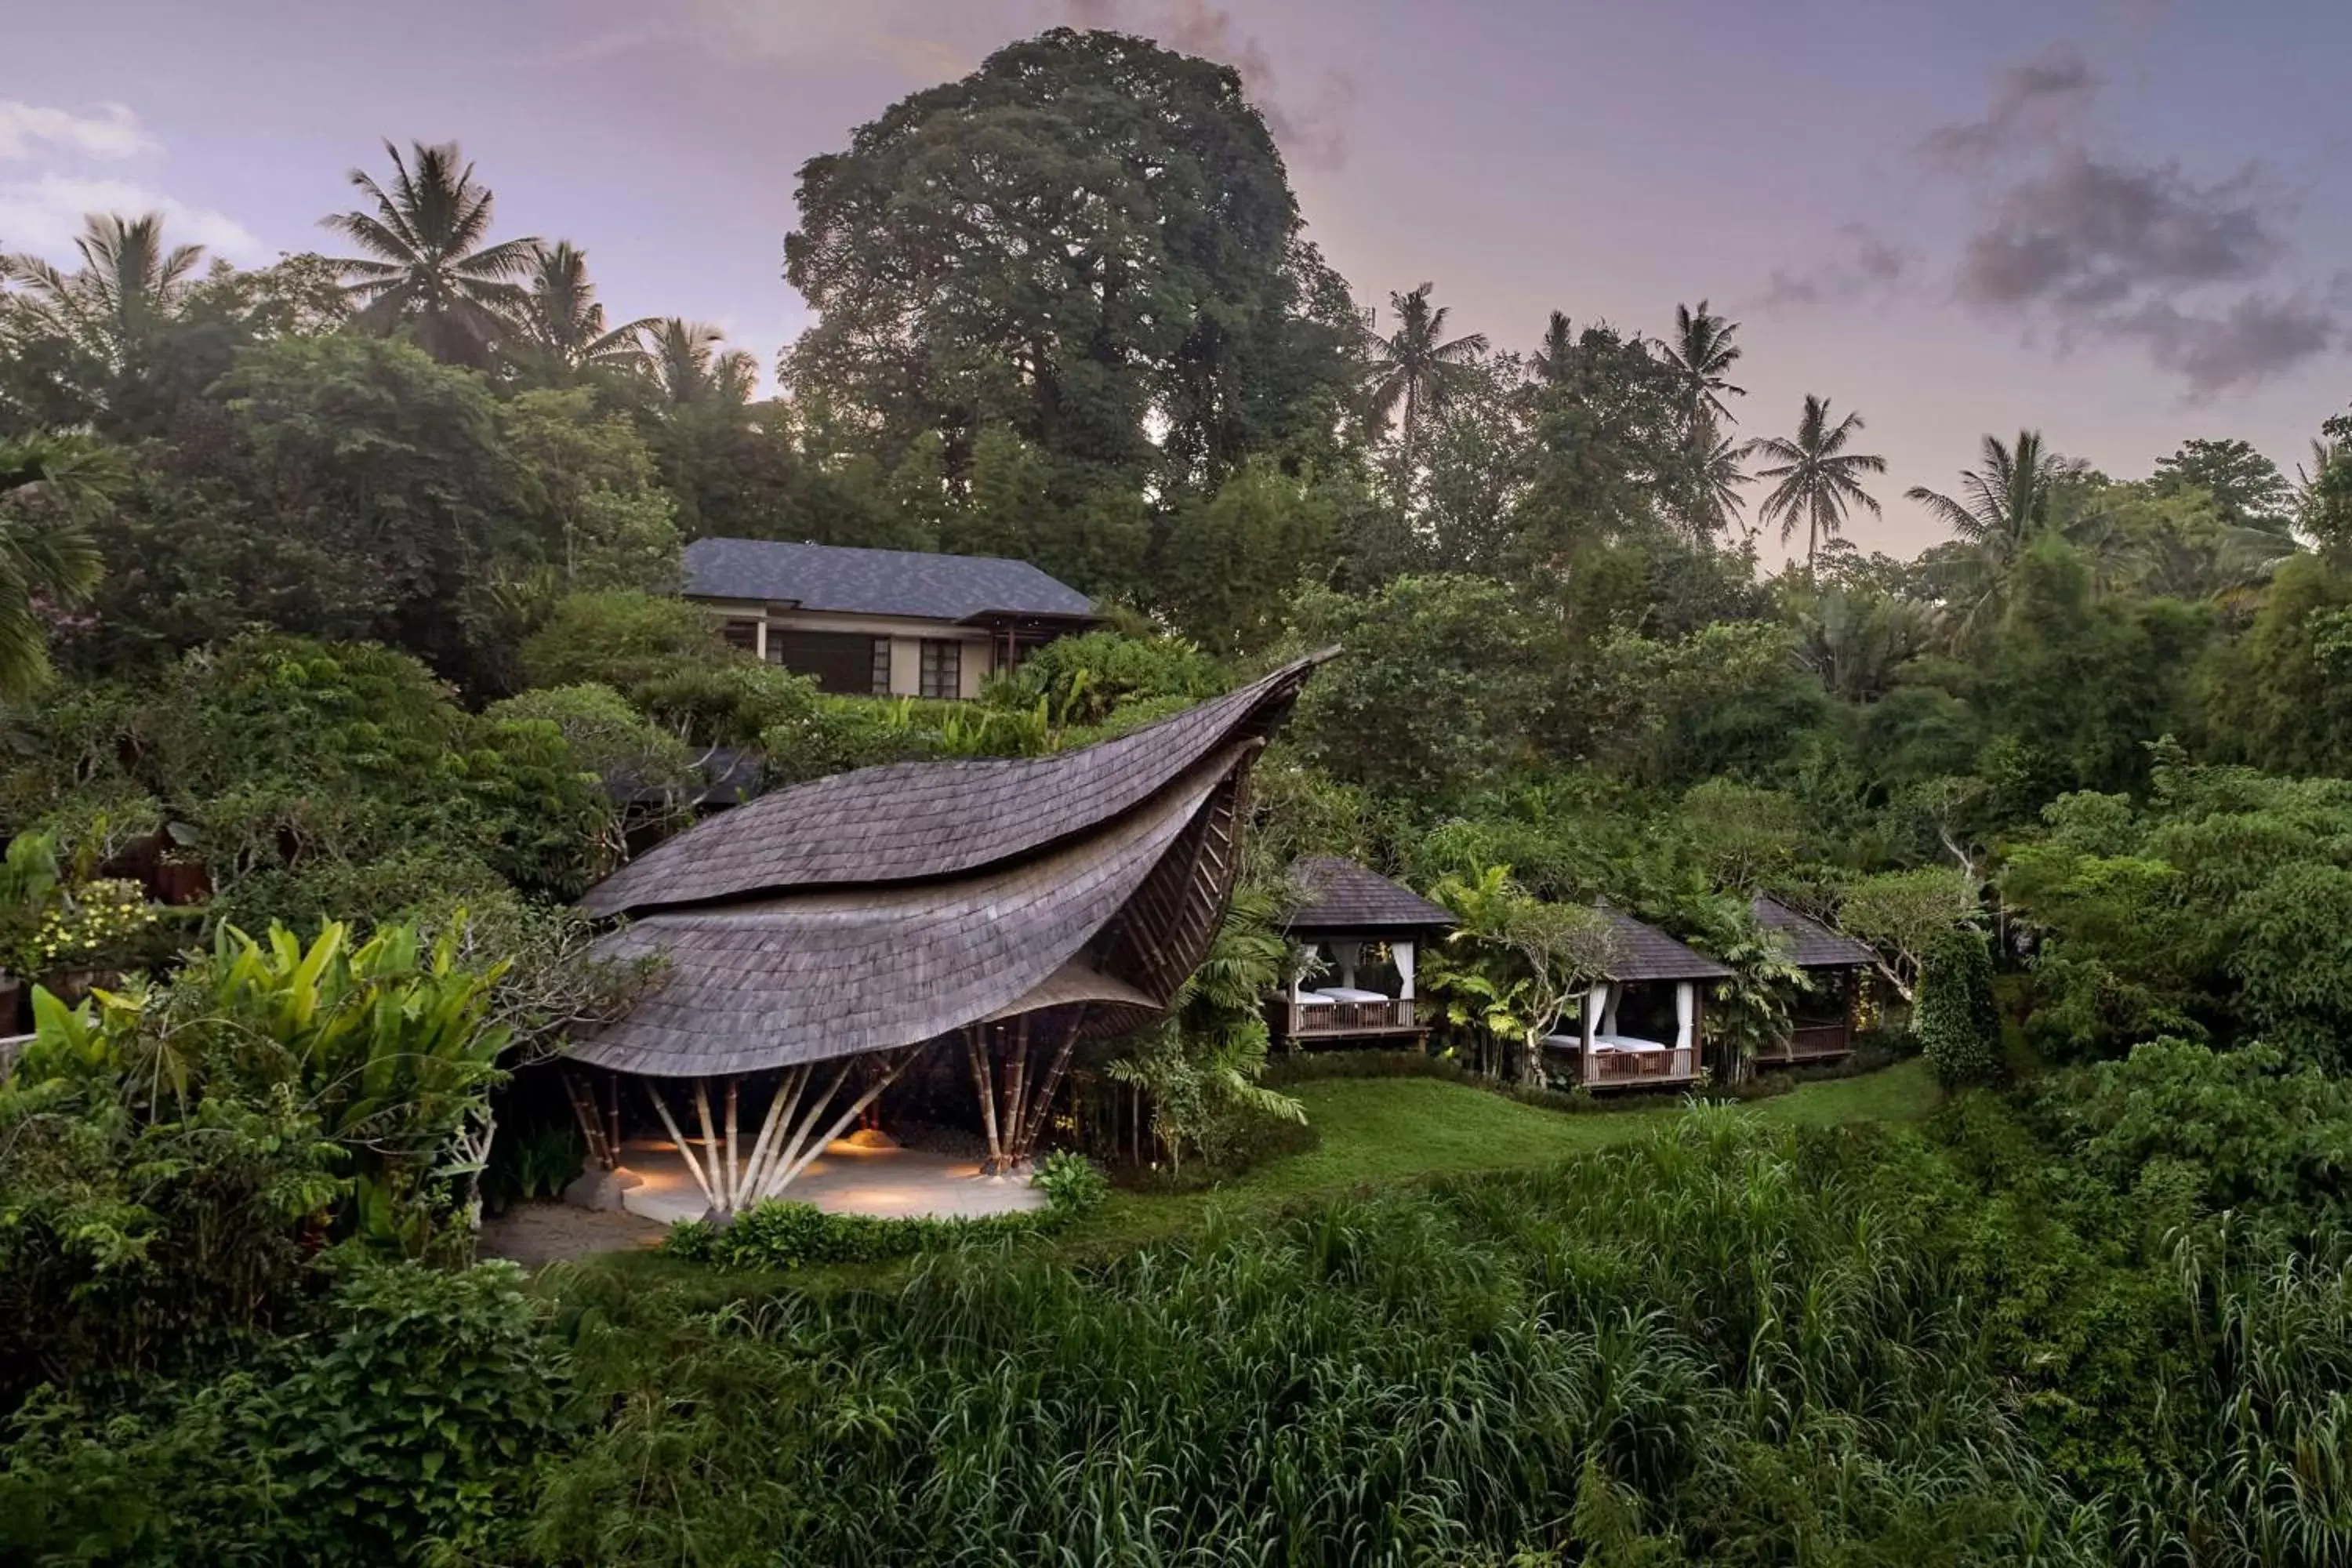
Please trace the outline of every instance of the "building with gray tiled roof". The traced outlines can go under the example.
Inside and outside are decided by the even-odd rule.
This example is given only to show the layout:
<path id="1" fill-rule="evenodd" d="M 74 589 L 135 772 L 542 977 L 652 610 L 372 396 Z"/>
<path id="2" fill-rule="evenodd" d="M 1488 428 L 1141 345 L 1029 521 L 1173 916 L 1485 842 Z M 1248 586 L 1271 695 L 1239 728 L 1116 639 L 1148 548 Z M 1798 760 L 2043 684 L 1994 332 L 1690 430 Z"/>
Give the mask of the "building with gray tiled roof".
<path id="1" fill-rule="evenodd" d="M 1418 1038 L 1428 1032 L 1414 990 L 1420 946 L 1441 937 L 1456 923 L 1449 910 L 1353 861 L 1339 856 L 1309 856 L 1294 862 L 1289 878 L 1303 898 L 1285 917 L 1285 927 L 1301 957 L 1286 994 L 1273 1009 L 1269 1022 L 1279 1036 L 1300 1042 L 1381 1039 L 1391 1045 Z M 1311 965 L 1318 971 L 1309 985 L 1300 971 Z M 1376 982 L 1382 989 L 1370 989 L 1359 982 Z"/>
<path id="2" fill-rule="evenodd" d="M 1006 559 L 731 538 L 705 538 L 685 547 L 683 595 L 714 611 L 730 640 L 767 660 L 811 676 L 830 692 L 950 698 L 975 697 L 987 676 L 1010 669 L 1043 643 L 1097 624 L 1090 598 L 1028 563 Z"/>

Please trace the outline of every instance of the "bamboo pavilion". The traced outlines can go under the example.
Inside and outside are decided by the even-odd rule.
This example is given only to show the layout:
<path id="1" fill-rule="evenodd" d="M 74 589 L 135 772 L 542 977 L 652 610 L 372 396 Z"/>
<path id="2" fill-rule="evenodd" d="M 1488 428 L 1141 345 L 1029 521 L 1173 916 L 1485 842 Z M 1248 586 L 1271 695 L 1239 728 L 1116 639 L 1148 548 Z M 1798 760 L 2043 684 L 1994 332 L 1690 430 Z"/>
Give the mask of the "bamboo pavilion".
<path id="1" fill-rule="evenodd" d="M 1017 1169 L 1032 1160 L 1077 1043 L 1129 1031 L 1160 1013 L 1205 953 L 1234 884 L 1251 765 L 1327 651 L 1290 664 L 1242 689 L 1122 736 L 1047 757 L 902 763 L 835 775 L 768 795 L 693 826 L 616 871 L 583 898 L 589 913 L 624 921 L 591 951 L 607 961 L 660 960 L 657 983 L 620 1019 L 581 1032 L 569 1052 L 567 1088 L 596 1166 L 611 1172 L 618 1162 L 624 1099 L 642 1097 L 658 1117 L 712 1210 L 723 1215 L 780 1194 L 926 1051 L 960 1055 L 978 1099 L 991 1173 Z"/>

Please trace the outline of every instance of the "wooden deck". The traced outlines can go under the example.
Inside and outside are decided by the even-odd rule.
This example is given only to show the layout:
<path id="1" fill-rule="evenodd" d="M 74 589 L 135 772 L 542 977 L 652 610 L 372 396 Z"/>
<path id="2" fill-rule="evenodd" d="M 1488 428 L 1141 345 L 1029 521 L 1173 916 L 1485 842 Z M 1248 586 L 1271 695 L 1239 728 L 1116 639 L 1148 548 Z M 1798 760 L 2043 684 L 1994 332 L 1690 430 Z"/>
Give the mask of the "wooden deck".
<path id="1" fill-rule="evenodd" d="M 1759 1053 L 1756 1059 L 1759 1066 L 1785 1066 L 1839 1059 L 1853 1053 L 1852 1031 L 1842 1022 L 1795 1025 L 1779 1049 Z"/>
<path id="2" fill-rule="evenodd" d="M 1590 1089 L 1668 1086 L 1694 1081 L 1698 1074 L 1700 1053 L 1696 1047 L 1652 1051 L 1595 1051 L 1580 1054 L 1580 1064 L 1581 1081 Z"/>
<path id="3" fill-rule="evenodd" d="M 1427 1026 L 1418 1020 L 1416 998 L 1397 998 L 1373 1002 L 1337 1002 L 1323 1004 L 1294 1004 L 1284 1001 L 1276 1005 L 1277 1020 L 1286 1037 L 1302 1040 L 1421 1034 Z"/>

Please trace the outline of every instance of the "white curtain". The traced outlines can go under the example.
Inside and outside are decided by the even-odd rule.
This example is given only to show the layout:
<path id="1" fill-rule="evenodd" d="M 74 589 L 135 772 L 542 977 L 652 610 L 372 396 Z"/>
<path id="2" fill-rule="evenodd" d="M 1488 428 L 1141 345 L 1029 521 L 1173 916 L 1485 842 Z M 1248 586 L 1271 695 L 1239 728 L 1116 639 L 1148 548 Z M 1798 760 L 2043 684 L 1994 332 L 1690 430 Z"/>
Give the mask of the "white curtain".
<path id="1" fill-rule="evenodd" d="M 1408 940 L 1391 943 L 1391 953 L 1401 980 L 1401 998 L 1412 999 L 1415 994 L 1415 945 Z"/>
<path id="2" fill-rule="evenodd" d="M 1345 989 L 1355 989 L 1357 983 L 1356 972 L 1361 951 L 1361 942 L 1354 941 L 1336 941 L 1329 943 L 1339 967 L 1339 984 Z"/>
<path id="3" fill-rule="evenodd" d="M 1601 1032 L 1612 1036 L 1619 1034 L 1619 1014 L 1622 998 L 1622 987 L 1612 984 L 1607 987 L 1607 1003 L 1601 1020 Z"/>
<path id="4" fill-rule="evenodd" d="M 1588 1037 L 1605 1032 L 1601 1026 L 1605 1009 L 1610 1005 L 1613 988 L 1605 983 L 1592 986 L 1586 994 L 1584 1010 L 1584 1034 Z"/>
<path id="5" fill-rule="evenodd" d="M 1678 982 L 1675 988 L 1675 1005 L 1677 1026 L 1675 1047 L 1676 1050 L 1687 1050 L 1692 1047 L 1696 1009 L 1696 987 L 1693 982 Z"/>

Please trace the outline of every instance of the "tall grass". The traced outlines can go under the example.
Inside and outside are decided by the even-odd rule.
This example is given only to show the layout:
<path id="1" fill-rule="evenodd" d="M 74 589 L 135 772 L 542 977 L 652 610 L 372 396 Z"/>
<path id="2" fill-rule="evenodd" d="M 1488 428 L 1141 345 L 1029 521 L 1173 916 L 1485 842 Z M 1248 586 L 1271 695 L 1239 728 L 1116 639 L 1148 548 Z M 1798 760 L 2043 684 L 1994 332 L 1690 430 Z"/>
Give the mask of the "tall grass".
<path id="1" fill-rule="evenodd" d="M 1958 1190 L 1906 1181 L 1927 1157 L 1909 1133 L 1772 1131 L 1730 1111 L 1698 1109 L 1654 1138 L 1542 1173 L 1474 1179 L 1329 1207 L 1272 1227 L 1212 1223 L 1198 1236 L 1082 1268 L 1032 1253 L 943 1257 L 887 1285 L 838 1284 L 699 1310 L 616 1292 L 574 1299 L 582 1369 L 613 1392 L 618 1414 L 594 1443 L 553 1475 L 536 1526 L 539 1548 L 554 1560 L 604 1563 L 1417 1563 L 1499 1561 L 1524 1550 L 1590 1562 L 1895 1563 L 2201 1562 L 2226 1542 L 2265 1562 L 2341 1562 L 2344 1395 L 2348 1345 L 2341 1274 L 2182 1276 L 2208 1318 L 2211 1472 L 2170 1471 L 2133 1496 L 2087 1494 L 2054 1475 L 1984 1333 L 1981 1269 L 1951 1244 Z"/>

